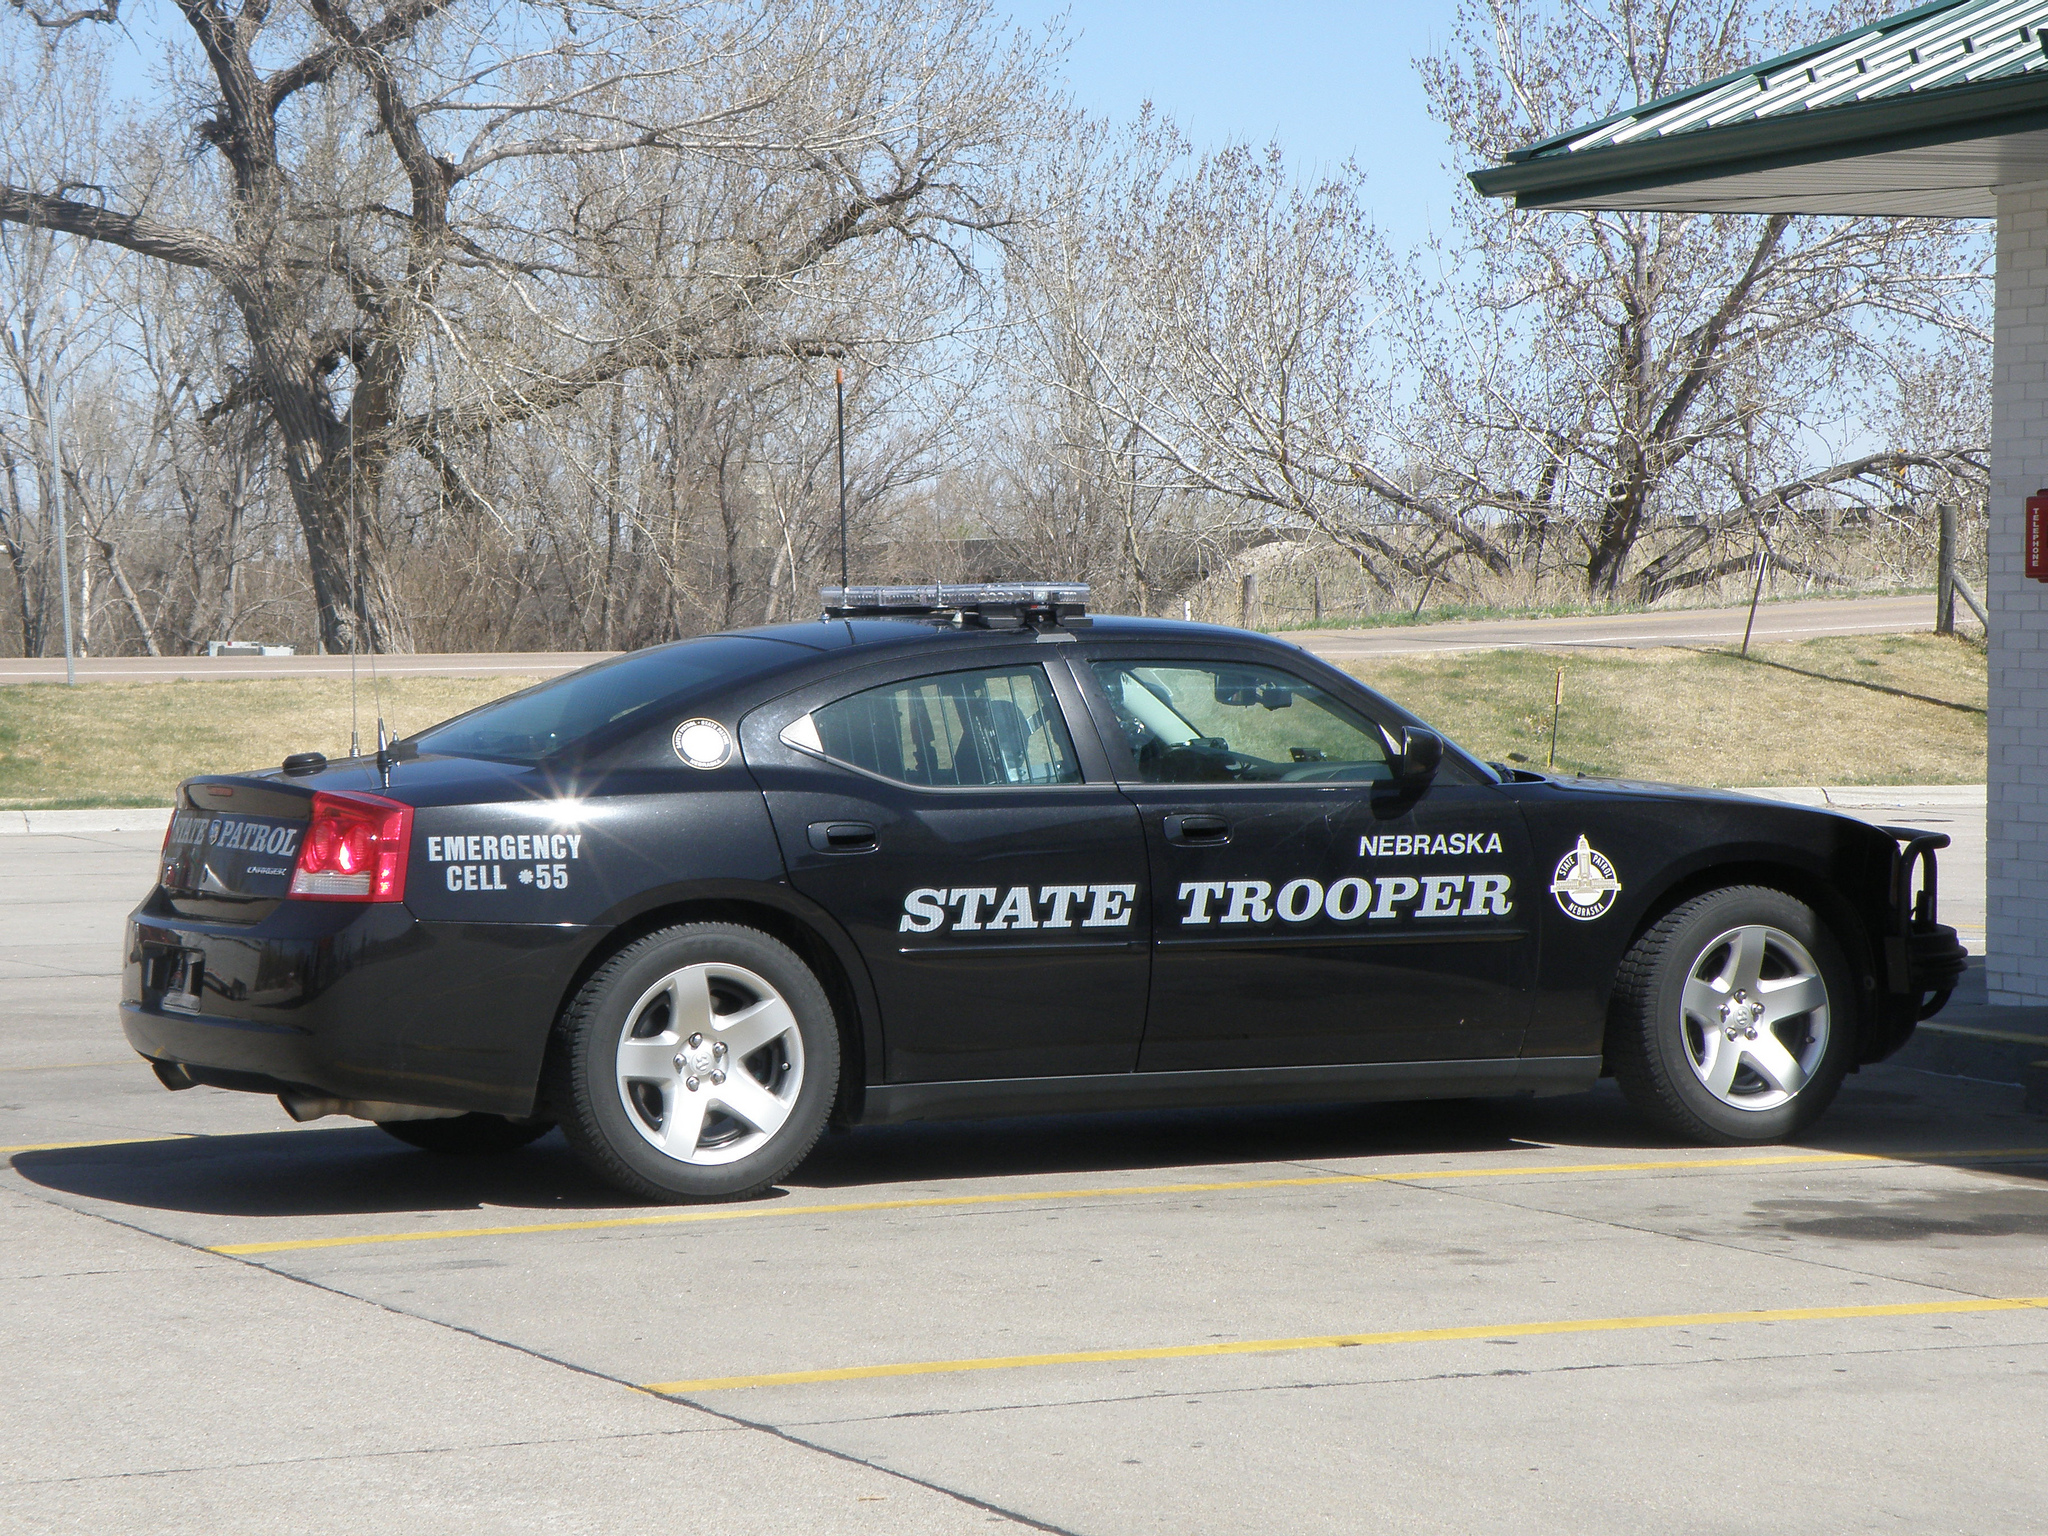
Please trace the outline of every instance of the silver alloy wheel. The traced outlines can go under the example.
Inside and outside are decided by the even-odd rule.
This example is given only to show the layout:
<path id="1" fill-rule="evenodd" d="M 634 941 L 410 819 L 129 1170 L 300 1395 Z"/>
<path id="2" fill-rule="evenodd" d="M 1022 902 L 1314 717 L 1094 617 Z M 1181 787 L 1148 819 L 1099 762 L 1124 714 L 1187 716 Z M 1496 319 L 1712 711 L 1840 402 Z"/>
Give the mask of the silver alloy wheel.
<path id="1" fill-rule="evenodd" d="M 760 975 L 735 965 L 712 962 L 683 966 L 648 988 L 625 1017 L 616 1049 L 616 1077 L 621 1101 L 632 1124 L 654 1149 L 679 1162 L 702 1166 L 734 1163 L 760 1148 L 789 1119 L 804 1080 L 804 1054 L 797 1018 L 783 997 Z"/>
<path id="2" fill-rule="evenodd" d="M 1703 1086 L 1721 1102 L 1741 1110 L 1764 1111 L 1783 1105 L 1799 1093 L 1817 1069 L 1828 1046 L 1830 1013 L 1827 986 L 1812 955 L 1797 939 L 1779 928 L 1748 924 L 1725 932 L 1705 945 L 1688 973 L 1682 1000 L 1682 1032 L 1690 1065 Z"/>

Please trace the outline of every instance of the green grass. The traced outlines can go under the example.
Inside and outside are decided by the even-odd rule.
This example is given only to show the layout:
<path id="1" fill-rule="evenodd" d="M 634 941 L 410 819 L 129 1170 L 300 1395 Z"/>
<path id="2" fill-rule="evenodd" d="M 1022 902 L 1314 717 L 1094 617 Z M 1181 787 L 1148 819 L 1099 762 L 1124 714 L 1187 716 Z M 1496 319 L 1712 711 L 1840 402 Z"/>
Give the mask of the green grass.
<path id="1" fill-rule="evenodd" d="M 1546 766 L 1556 674 L 1564 671 L 1564 700 L 1558 723 L 1556 766 L 1560 771 L 1714 785 L 1983 783 L 1986 763 L 1986 654 L 1981 644 L 1927 633 L 1753 645 L 1747 660 L 1731 650 L 1678 648 L 1468 652 L 1346 663 L 1347 669 L 1489 761 L 1520 754 L 1534 768 Z"/>
<path id="2" fill-rule="evenodd" d="M 195 773 L 239 771 L 276 764 L 289 752 L 315 750 L 339 757 L 350 745 L 350 706 L 347 680 L 309 679 L 15 685 L 0 688 L 0 809 L 166 805 L 179 780 Z M 404 735 L 535 681 L 531 678 L 409 678 L 384 681 L 380 689 L 386 721 L 394 735 Z M 367 686 L 358 699 L 364 743 L 374 742 L 375 708 Z"/>

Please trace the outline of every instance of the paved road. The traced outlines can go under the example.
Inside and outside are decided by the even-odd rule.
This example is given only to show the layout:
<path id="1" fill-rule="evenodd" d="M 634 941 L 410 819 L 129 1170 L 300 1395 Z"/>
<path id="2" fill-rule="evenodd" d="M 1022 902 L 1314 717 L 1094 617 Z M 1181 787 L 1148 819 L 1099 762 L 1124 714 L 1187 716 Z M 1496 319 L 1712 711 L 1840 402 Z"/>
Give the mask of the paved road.
<path id="1" fill-rule="evenodd" d="M 2048 1413 L 2048 1130 L 2013 1089 L 1885 1065 L 1855 1076 L 1816 1136 L 1797 1148 L 1701 1150 L 1650 1139 L 1610 1090 L 1542 1102 L 1119 1116 L 868 1130 L 830 1139 L 776 1199 L 683 1211 L 619 1208 L 577 1171 L 556 1136 L 497 1162 L 439 1161 L 348 1121 L 290 1127 L 272 1101 L 202 1089 L 170 1095 L 126 1053 L 112 1022 L 121 913 L 147 883 L 157 839 L 143 832 L 0 839 L 0 1348 L 0 1507 L 18 1531 L 328 1532 L 339 1522 L 420 1532 L 715 1530 L 732 1533 L 1204 1532 L 2048 1531 L 2032 1440 L 1985 1427 L 2040 1424 Z"/>
<path id="2" fill-rule="evenodd" d="M 1546 646 L 1611 646 L 1708 645 L 1740 640 L 1748 610 L 1739 608 L 1588 617 L 1477 622 L 1353 630 L 1291 631 L 1284 636 L 1331 660 L 1423 652 Z M 1933 622 L 1932 596 L 1775 603 L 1759 607 L 1754 638 L 1769 640 L 1804 639 L 1816 636 L 1931 629 Z M 346 656 L 301 656 L 289 658 L 97 657 L 75 663 L 81 680 L 208 679 L 347 676 L 352 662 Z M 380 676 L 549 676 L 605 658 L 610 652 L 384 656 L 376 662 Z M 62 658 L 0 658 L 0 684 L 61 681 L 65 674 Z M 358 673 L 367 680 L 369 662 L 357 660 Z"/>
<path id="3" fill-rule="evenodd" d="M 1557 646 L 1616 647 L 1696 646 L 1740 643 L 1749 614 L 1745 607 L 1560 618 L 1461 622 L 1423 626 L 1289 632 L 1284 636 L 1333 661 L 1424 652 Z M 1758 606 L 1752 641 L 1804 640 L 1821 636 L 1932 630 L 1935 604 L 1931 595 L 1783 602 Z"/>

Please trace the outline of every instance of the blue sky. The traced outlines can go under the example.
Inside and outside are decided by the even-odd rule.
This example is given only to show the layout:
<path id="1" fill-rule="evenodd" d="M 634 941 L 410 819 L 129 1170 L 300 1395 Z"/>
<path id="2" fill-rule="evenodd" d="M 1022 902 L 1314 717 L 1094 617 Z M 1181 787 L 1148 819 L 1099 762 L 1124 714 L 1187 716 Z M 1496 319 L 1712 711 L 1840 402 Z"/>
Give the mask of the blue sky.
<path id="1" fill-rule="evenodd" d="M 1450 4 L 1247 3 L 1243 0 L 1085 0 L 1026 4 L 1013 0 L 1010 13 L 1021 24 L 1035 25 L 1064 14 L 1071 43 L 1066 72 L 1080 106 L 1099 114 L 1128 119 L 1148 99 L 1203 148 L 1234 138 L 1277 140 L 1304 171 L 1339 163 L 1354 153 L 1367 172 L 1366 193 L 1377 223 L 1398 250 L 1446 223 L 1449 205 L 1448 149 L 1440 128 L 1429 118 L 1411 60 L 1445 41 L 1451 20 Z"/>

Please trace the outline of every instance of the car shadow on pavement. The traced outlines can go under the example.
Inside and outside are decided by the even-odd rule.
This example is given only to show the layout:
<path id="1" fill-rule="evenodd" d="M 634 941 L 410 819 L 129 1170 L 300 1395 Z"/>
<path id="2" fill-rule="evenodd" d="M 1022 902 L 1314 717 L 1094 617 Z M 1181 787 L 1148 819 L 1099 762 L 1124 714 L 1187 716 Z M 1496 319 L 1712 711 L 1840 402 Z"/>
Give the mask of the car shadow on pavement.
<path id="1" fill-rule="evenodd" d="M 1661 1136 L 1630 1110 L 1610 1081 L 1588 1093 L 1552 1098 L 1129 1112 L 874 1127 L 829 1136 L 765 1201 L 842 1191 L 976 1179 L 1176 1171 L 1175 1183 L 1352 1171 L 1358 1158 L 1499 1157 L 1561 1149 L 1574 1163 L 1771 1154 L 1769 1148 L 1706 1148 Z M 185 1138 L 15 1154 L 11 1165 L 23 1178 L 54 1193 L 137 1208 L 252 1218 L 492 1211 L 494 1222 L 530 1214 L 640 1210 L 588 1175 L 556 1133 L 514 1153 L 484 1158 L 443 1157 L 405 1147 L 372 1126 Z M 1852 1079 L 1827 1117 L 1799 1141 L 1801 1150 L 1882 1154 L 1907 1160 L 2000 1148 L 2048 1147 L 2048 1122 L 2018 1112 L 2018 1090 L 1879 1067 Z M 2046 1158 L 2033 1163 L 1999 1163 L 1996 1173 L 2048 1179 Z"/>
<path id="2" fill-rule="evenodd" d="M 1190 1170 L 1194 1179 L 1285 1177 L 1376 1157 L 1501 1155 L 1562 1142 L 1578 1148 L 1642 1148 L 1647 1131 L 1611 1093 L 1550 1100 L 1467 1100 L 1421 1103 L 1143 1111 L 875 1127 L 825 1136 L 809 1158 L 763 1199 L 774 1201 L 819 1192 L 949 1180 Z M 15 1154 L 11 1164 L 21 1177 L 54 1193 L 142 1209 L 256 1218 L 484 1211 L 515 1213 L 611 1211 L 634 1206 L 585 1172 L 557 1132 L 513 1153 L 477 1158 L 439 1156 L 409 1148 L 366 1124 L 66 1148 Z"/>
<path id="3" fill-rule="evenodd" d="M 224 1216 L 270 1217 L 476 1211 L 496 1207 L 520 1212 L 612 1209 L 621 1199 L 586 1174 L 556 1132 L 513 1154 L 479 1158 L 444 1157 L 406 1147 L 373 1126 L 363 1125 L 67 1148 L 13 1155 L 12 1167 L 26 1180 L 52 1192 L 131 1207 Z"/>

